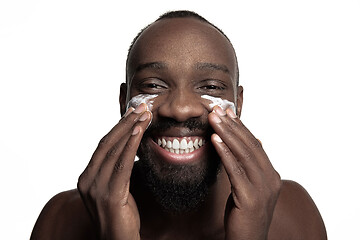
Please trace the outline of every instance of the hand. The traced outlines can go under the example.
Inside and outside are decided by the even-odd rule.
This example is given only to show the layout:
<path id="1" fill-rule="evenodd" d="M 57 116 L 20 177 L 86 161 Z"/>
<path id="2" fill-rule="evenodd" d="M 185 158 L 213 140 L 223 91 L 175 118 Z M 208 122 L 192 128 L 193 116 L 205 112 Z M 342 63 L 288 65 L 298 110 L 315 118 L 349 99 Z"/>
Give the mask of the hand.
<path id="1" fill-rule="evenodd" d="M 100 142 L 87 167 L 79 178 L 78 185 L 78 189 L 85 205 L 92 218 L 97 225 L 99 235 L 101 239 L 122 239 L 127 240 L 140 239 L 140 219 L 137 207 L 134 199 L 129 191 L 130 179 L 136 153 L 145 129 L 148 125 L 151 119 L 151 112 L 148 111 L 146 104 L 142 104 L 135 109 L 131 107 L 120 121 Z"/>
<path id="2" fill-rule="evenodd" d="M 274 169 L 260 143 L 243 124 L 237 116 L 228 108 L 225 113 L 220 107 L 215 106 L 214 111 L 209 114 L 209 121 L 211 125 L 216 133 L 212 135 L 212 142 L 219 155 L 230 180 L 232 192 L 227 203 L 227 208 L 225 216 L 225 228 L 227 240 L 240 239 L 262 240 L 267 239 L 267 235 L 276 203 L 281 187 L 281 180 L 279 175 Z"/>

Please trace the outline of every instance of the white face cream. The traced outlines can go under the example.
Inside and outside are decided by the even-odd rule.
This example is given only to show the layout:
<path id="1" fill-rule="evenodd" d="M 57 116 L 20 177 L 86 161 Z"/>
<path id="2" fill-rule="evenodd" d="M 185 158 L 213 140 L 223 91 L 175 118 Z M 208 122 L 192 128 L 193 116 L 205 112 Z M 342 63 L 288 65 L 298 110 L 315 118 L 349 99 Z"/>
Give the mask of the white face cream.
<path id="1" fill-rule="evenodd" d="M 128 103 L 126 109 L 127 110 L 131 107 L 135 108 L 141 104 L 142 103 L 148 104 L 147 105 L 150 111 L 152 110 L 153 106 L 154 105 L 152 105 L 154 101 L 153 99 L 157 97 L 159 95 L 155 94 L 140 94 L 138 95 L 133 97 Z"/>
<path id="2" fill-rule="evenodd" d="M 220 98 L 215 97 L 207 95 L 202 95 L 201 97 L 205 99 L 209 100 L 213 103 L 208 104 L 211 109 L 215 106 L 217 105 L 223 109 L 224 111 L 228 108 L 232 109 L 235 114 L 236 114 L 235 105 L 233 102 Z"/>

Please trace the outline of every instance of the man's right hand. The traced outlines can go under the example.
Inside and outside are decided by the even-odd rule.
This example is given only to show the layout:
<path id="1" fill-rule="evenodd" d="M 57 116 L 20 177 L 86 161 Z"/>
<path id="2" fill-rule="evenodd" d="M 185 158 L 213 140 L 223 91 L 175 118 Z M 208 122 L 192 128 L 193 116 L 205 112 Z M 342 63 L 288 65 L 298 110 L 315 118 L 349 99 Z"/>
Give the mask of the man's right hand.
<path id="1" fill-rule="evenodd" d="M 140 239 L 140 219 L 136 203 L 134 199 L 129 191 L 130 181 L 135 156 L 144 132 L 151 120 L 151 113 L 144 103 L 135 108 L 130 108 L 125 115 L 115 127 L 101 140 L 88 165 L 79 178 L 78 185 L 78 190 L 87 209 L 98 228 L 98 233 L 101 239 L 124 239 L 128 240 L 133 239 Z"/>

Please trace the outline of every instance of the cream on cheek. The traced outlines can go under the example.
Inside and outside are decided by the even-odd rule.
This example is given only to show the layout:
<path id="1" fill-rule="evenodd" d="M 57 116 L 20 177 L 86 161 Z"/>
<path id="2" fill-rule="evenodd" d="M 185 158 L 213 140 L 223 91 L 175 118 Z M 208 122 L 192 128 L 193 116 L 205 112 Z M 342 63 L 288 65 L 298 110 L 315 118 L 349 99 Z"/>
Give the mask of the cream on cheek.
<path id="1" fill-rule="evenodd" d="M 224 111 L 228 108 L 230 108 L 236 115 L 235 104 L 233 102 L 220 98 L 211 96 L 209 95 L 202 95 L 201 97 L 205 99 L 210 100 L 211 102 L 209 105 L 210 109 L 214 109 L 212 108 L 217 105 L 223 109 Z"/>
<path id="2" fill-rule="evenodd" d="M 148 126 L 147 126 L 148 128 L 152 121 L 152 111 L 154 99 L 159 95 L 156 94 L 141 94 L 134 96 L 128 103 L 126 107 L 126 112 L 130 107 L 137 108 L 141 103 L 145 103 L 147 106 L 151 114 L 151 119 Z"/>
<path id="3" fill-rule="evenodd" d="M 159 95 L 156 94 L 141 94 L 134 96 L 128 103 L 126 109 L 127 110 L 131 107 L 135 108 L 139 106 L 142 102 L 143 103 L 147 104 L 149 111 L 152 111 L 154 99 Z"/>

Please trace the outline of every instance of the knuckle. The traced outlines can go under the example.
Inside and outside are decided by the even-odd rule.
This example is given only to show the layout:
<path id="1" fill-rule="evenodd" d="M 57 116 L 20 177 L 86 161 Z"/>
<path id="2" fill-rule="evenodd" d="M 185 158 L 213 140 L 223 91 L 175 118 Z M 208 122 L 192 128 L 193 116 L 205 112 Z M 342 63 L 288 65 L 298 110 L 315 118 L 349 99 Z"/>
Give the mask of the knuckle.
<path id="1" fill-rule="evenodd" d="M 253 157 L 252 153 L 248 151 L 244 151 L 243 155 L 243 159 L 247 161 L 250 161 Z"/>
<path id="2" fill-rule="evenodd" d="M 237 129 L 239 127 L 239 123 L 235 121 L 231 120 L 232 121 L 228 121 L 231 128 L 233 129 Z"/>
<path id="3" fill-rule="evenodd" d="M 99 203 L 102 205 L 100 206 L 107 207 L 110 205 L 111 199 L 110 195 L 107 193 L 105 194 L 103 194 L 99 199 Z"/>
<path id="4" fill-rule="evenodd" d="M 245 172 L 242 166 L 240 165 L 242 164 L 237 164 L 237 165 L 233 167 L 233 171 L 236 175 L 241 176 L 245 175 Z"/>
<path id="5" fill-rule="evenodd" d="M 228 147 L 224 147 L 223 149 L 223 153 L 226 158 L 229 158 L 232 154 Z"/>
<path id="6" fill-rule="evenodd" d="M 77 184 L 77 189 L 82 193 L 84 193 L 86 191 L 87 175 L 86 171 L 85 171 L 79 176 Z"/>
<path id="7" fill-rule="evenodd" d="M 98 190 L 96 184 L 92 184 L 90 187 L 90 188 L 88 192 L 88 196 L 89 195 L 91 199 L 96 199 L 97 197 Z"/>
<path id="8" fill-rule="evenodd" d="M 274 172 L 276 176 L 275 176 L 278 181 L 281 182 L 281 176 L 275 169 Z"/>
<path id="9" fill-rule="evenodd" d="M 114 166 L 114 172 L 116 173 L 120 172 L 124 169 L 124 165 L 122 161 L 117 161 Z"/>
<path id="10" fill-rule="evenodd" d="M 134 145 L 130 142 L 132 141 L 128 141 L 124 147 L 123 152 L 127 152 L 132 150 L 133 146 Z"/>
<path id="11" fill-rule="evenodd" d="M 282 186 L 282 182 L 280 178 L 276 178 L 274 182 L 274 187 L 275 191 L 279 192 L 280 191 Z"/>
<path id="12" fill-rule="evenodd" d="M 254 149 L 262 148 L 262 144 L 259 142 L 261 141 L 259 141 L 255 138 L 251 140 L 250 143 L 251 148 L 256 148 Z"/>
<path id="13" fill-rule="evenodd" d="M 114 147 L 112 148 L 107 152 L 106 157 L 107 159 L 112 158 L 116 156 L 117 156 L 118 152 L 118 151 L 117 147 Z"/>
<path id="14" fill-rule="evenodd" d="M 269 182 L 271 183 L 272 189 L 277 190 L 277 191 L 281 189 L 282 185 L 282 181 L 280 176 L 278 172 L 275 170 L 274 170 L 271 177 Z"/>
<path id="15" fill-rule="evenodd" d="M 108 134 L 106 135 L 100 140 L 98 144 L 98 148 L 101 148 L 109 143 L 110 139 L 109 141 L 110 138 Z"/>

